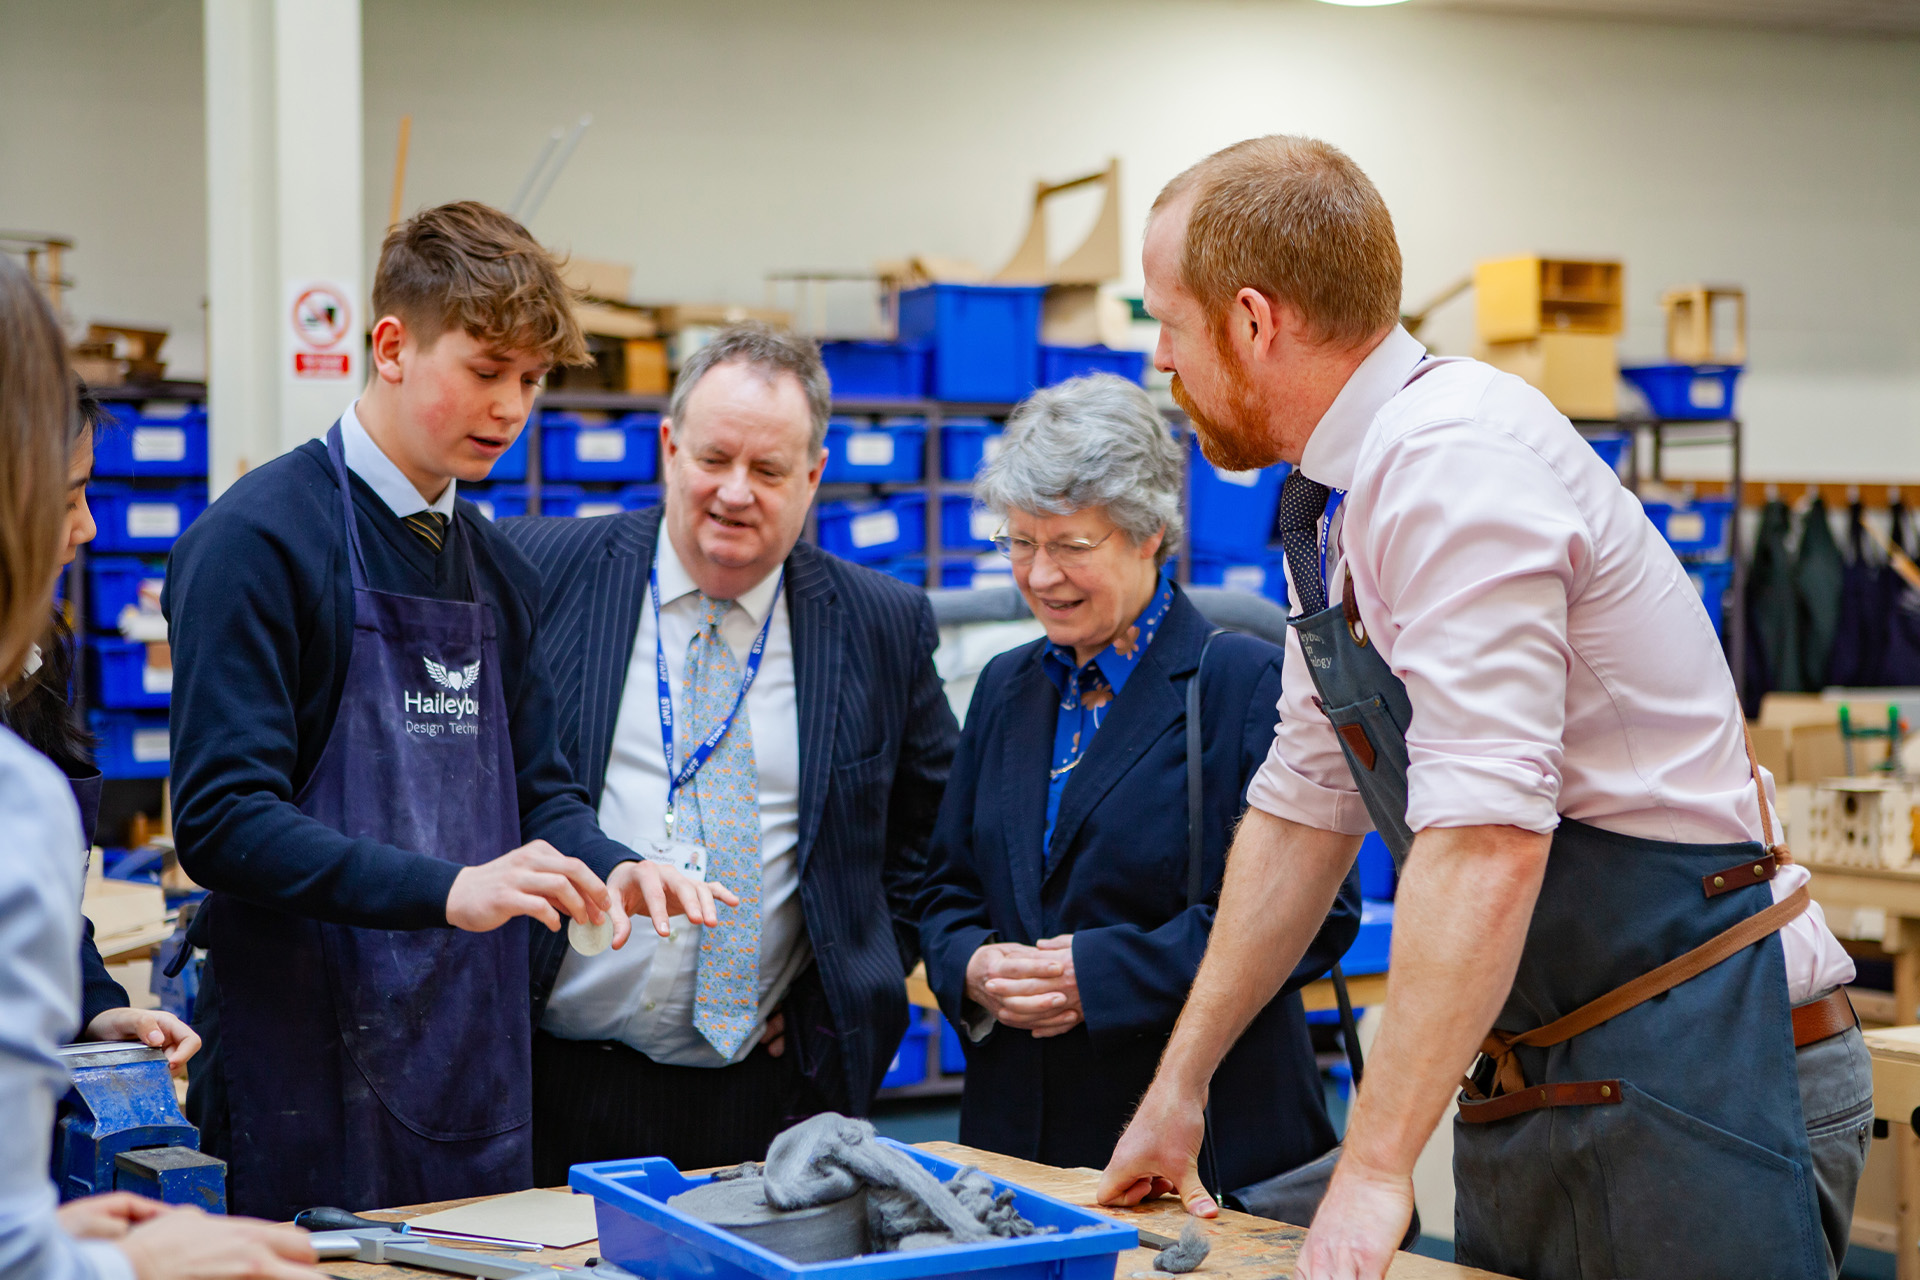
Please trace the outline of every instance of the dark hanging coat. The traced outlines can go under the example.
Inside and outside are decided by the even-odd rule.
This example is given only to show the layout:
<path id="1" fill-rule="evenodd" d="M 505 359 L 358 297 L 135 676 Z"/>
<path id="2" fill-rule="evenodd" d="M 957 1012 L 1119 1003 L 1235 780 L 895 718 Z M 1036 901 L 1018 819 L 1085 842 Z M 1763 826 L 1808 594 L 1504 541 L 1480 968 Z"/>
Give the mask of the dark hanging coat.
<path id="1" fill-rule="evenodd" d="M 1817 493 L 1802 519 L 1801 536 L 1794 560 L 1793 576 L 1799 644 L 1799 686 L 1809 692 L 1824 687 L 1840 614 L 1846 564 L 1833 537 L 1825 503 Z"/>
<path id="2" fill-rule="evenodd" d="M 1878 683 L 1886 644 L 1887 618 L 1881 602 L 1883 591 L 1881 580 L 1884 563 L 1866 529 L 1863 504 L 1855 500 L 1850 506 L 1847 539 L 1848 562 L 1843 575 L 1838 623 L 1828 660 L 1827 683 L 1838 686 L 1870 686 Z"/>
<path id="3" fill-rule="evenodd" d="M 1920 589 L 1913 588 L 1890 563 L 1883 567 L 1881 575 L 1882 593 L 1881 604 L 1887 627 L 1885 648 L 1877 683 L 1883 686 L 1900 687 L 1920 685 Z M 1916 550 L 1908 529 L 1907 513 L 1903 504 L 1896 504 L 1892 510 L 1892 543 L 1912 558 Z"/>
<path id="4" fill-rule="evenodd" d="M 1757 705 L 1759 697 L 1767 691 L 1800 691 L 1802 687 L 1798 637 L 1798 605 L 1794 587 L 1792 559 L 1787 548 L 1791 529 L 1789 508 L 1777 499 L 1768 502 L 1763 509 L 1747 582 L 1748 633 L 1753 639 L 1747 684 L 1748 697 Z"/>

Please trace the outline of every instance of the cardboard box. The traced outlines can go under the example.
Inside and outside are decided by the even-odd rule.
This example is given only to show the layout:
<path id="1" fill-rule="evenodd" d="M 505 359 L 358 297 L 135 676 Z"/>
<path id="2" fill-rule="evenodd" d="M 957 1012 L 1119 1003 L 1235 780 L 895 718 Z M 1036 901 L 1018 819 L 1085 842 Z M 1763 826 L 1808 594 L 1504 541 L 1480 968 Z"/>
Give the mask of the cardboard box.
<path id="1" fill-rule="evenodd" d="M 618 303 L 626 303 L 630 295 L 633 270 L 631 265 L 583 258 L 571 258 L 562 267 L 562 279 L 567 286 L 585 297 Z"/>
<path id="2" fill-rule="evenodd" d="M 792 328 L 792 313 L 784 309 L 713 303 L 709 304 L 670 304 L 656 308 L 659 333 L 671 335 L 691 328 L 717 328 L 749 321 L 759 321 L 781 330 Z"/>
<path id="3" fill-rule="evenodd" d="M 666 342 L 658 337 L 628 339 L 623 345 L 623 389 L 630 394 L 664 395 L 669 392 L 671 380 Z"/>
<path id="4" fill-rule="evenodd" d="M 1476 334 L 1483 343 L 1520 342 L 1550 333 L 1615 336 L 1623 330 L 1623 267 L 1619 261 L 1562 259 L 1527 255 L 1475 264 Z"/>
<path id="5" fill-rule="evenodd" d="M 1792 780 L 1789 732 L 1783 728 L 1754 727 L 1750 725 L 1749 730 L 1756 758 L 1761 766 L 1772 774 L 1777 787 L 1783 787 Z"/>
<path id="6" fill-rule="evenodd" d="M 1506 372 L 1516 374 L 1545 393 L 1555 408 L 1571 419 L 1615 419 L 1618 415 L 1619 365 L 1616 340 L 1612 335 L 1550 332 L 1522 341 L 1482 342 L 1476 357 Z"/>
<path id="7" fill-rule="evenodd" d="M 1847 751 L 1837 721 L 1829 724 L 1803 724 L 1791 729 L 1789 744 L 1792 781 L 1805 783 L 1848 777 Z M 1888 757 L 1888 745 L 1885 739 L 1856 739 L 1852 743 L 1853 768 L 1850 776 L 1865 776 Z"/>
<path id="8" fill-rule="evenodd" d="M 159 886 L 94 877 L 89 879 L 83 900 L 83 914 L 93 922 L 103 955 L 108 953 L 109 939 L 134 934 L 164 924 L 167 912 L 164 895 Z"/>
<path id="9" fill-rule="evenodd" d="M 575 302 L 572 310 L 584 333 L 624 339 L 649 338 L 656 337 L 660 329 L 653 315 L 644 309 L 601 302 Z"/>

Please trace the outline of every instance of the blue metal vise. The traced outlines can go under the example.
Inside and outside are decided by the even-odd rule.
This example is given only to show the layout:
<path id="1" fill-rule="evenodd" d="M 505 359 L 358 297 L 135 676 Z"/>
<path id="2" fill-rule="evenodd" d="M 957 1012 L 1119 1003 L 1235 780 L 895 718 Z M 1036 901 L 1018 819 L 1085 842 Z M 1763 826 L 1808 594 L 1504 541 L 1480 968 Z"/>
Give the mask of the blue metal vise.
<path id="1" fill-rule="evenodd" d="M 199 1134 L 180 1111 L 164 1051 L 139 1044 L 86 1043 L 64 1047 L 60 1052 L 72 1075 L 72 1089 L 59 1105 L 54 1136 L 51 1173 L 63 1202 L 108 1191 L 130 1191 L 170 1204 L 196 1206 L 209 1212 L 225 1213 L 224 1162 L 199 1152 Z"/>

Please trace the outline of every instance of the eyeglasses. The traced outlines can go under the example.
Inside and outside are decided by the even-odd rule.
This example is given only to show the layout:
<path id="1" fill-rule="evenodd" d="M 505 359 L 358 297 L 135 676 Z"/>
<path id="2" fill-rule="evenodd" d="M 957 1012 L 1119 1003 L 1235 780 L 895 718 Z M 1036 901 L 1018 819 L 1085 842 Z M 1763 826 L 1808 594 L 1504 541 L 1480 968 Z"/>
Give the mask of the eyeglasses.
<path id="1" fill-rule="evenodd" d="M 1070 568 L 1085 564 L 1095 550 L 1119 530 L 1113 529 L 1098 540 L 1072 539 L 1051 541 L 1041 544 L 1028 539 L 1010 536 L 1003 529 L 991 539 L 996 549 L 1014 563 L 1024 566 L 1031 564 L 1043 546 L 1051 561 L 1063 568 Z"/>

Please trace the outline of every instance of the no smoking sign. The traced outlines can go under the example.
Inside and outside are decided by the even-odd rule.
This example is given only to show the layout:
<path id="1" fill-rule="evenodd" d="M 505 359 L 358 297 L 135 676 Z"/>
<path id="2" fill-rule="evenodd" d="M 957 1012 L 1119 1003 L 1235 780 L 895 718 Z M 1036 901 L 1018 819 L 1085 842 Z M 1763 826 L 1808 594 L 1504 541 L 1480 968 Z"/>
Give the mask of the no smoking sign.
<path id="1" fill-rule="evenodd" d="M 297 379 L 341 380 L 350 377 L 353 363 L 351 349 L 339 349 L 352 330 L 352 309 L 348 290 L 333 282 L 306 282 L 291 288 L 292 301 L 289 314 L 292 342 L 290 373 Z"/>

